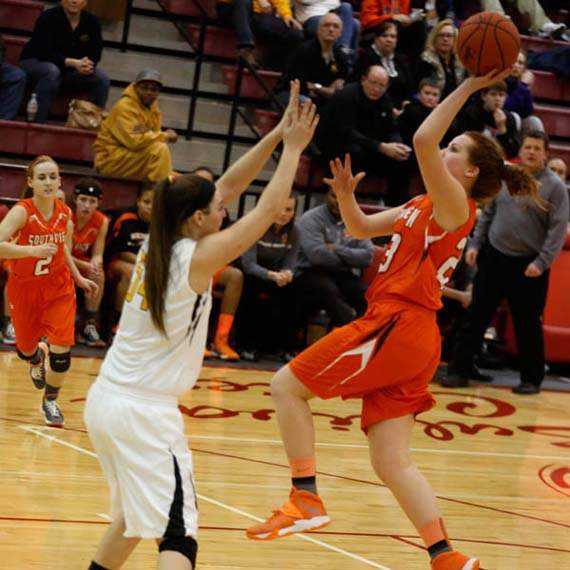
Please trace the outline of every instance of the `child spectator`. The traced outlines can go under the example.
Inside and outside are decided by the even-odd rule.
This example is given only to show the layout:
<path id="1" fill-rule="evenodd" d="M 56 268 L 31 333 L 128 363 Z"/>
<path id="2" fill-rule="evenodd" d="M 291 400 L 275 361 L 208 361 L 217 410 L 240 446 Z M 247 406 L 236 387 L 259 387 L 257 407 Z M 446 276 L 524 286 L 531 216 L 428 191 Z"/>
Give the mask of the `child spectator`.
<path id="1" fill-rule="evenodd" d="M 507 158 L 513 158 L 517 156 L 520 144 L 516 118 L 514 114 L 504 109 L 507 93 L 507 87 L 505 81 L 500 81 L 482 90 L 479 99 L 465 108 L 459 119 L 459 132 L 472 131 L 482 132 L 496 139 L 501 145 Z"/>
<path id="2" fill-rule="evenodd" d="M 292 195 L 289 199 L 272 226 L 241 258 L 242 266 L 245 277 L 244 293 L 238 314 L 238 342 L 243 349 L 242 358 L 249 360 L 257 360 L 257 349 L 278 350 L 282 352 L 284 360 L 288 360 L 294 347 L 294 302 L 292 284 L 299 244 L 299 231 L 294 221 L 297 204 L 296 197 Z"/>
<path id="3" fill-rule="evenodd" d="M 103 266 L 103 256 L 108 227 L 108 219 L 102 212 L 98 210 L 102 196 L 102 188 L 98 181 L 92 178 L 81 178 L 75 185 L 73 197 L 72 219 L 74 226 L 72 248 L 72 256 L 81 274 L 97 283 L 98 289 L 97 294 L 84 299 L 81 322 L 77 336 L 77 341 L 88 346 L 101 348 L 106 346 L 99 333 L 99 311 L 104 290 L 105 278 Z"/>
<path id="4" fill-rule="evenodd" d="M 141 245 L 148 234 L 154 193 L 154 188 L 146 186 L 141 188 L 137 197 L 135 210 L 126 212 L 120 215 L 113 224 L 108 242 L 105 249 L 105 256 L 108 260 L 107 279 L 111 288 L 114 292 L 113 297 L 113 312 L 111 316 L 112 328 L 118 321 L 131 279 L 138 251 Z"/>

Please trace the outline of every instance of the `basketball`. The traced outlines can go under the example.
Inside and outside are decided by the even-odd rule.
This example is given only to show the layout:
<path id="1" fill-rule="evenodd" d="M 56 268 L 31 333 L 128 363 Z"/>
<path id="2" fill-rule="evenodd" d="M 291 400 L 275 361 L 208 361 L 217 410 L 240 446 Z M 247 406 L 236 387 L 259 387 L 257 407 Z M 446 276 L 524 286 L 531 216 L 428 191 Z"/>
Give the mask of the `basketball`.
<path id="1" fill-rule="evenodd" d="M 481 12 L 470 17 L 460 27 L 457 42 L 457 54 L 466 69 L 473 75 L 482 76 L 494 70 L 501 70 L 511 67 L 516 61 L 520 48 L 520 39 L 517 29 L 510 19 L 501 14 L 492 12 Z"/>

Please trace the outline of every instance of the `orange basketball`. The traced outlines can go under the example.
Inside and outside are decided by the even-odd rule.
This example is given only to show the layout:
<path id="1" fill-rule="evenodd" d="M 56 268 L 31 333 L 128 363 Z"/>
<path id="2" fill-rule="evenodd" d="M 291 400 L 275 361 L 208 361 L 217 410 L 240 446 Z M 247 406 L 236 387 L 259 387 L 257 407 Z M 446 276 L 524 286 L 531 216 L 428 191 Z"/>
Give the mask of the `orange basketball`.
<path id="1" fill-rule="evenodd" d="M 457 42 L 457 53 L 464 66 L 472 75 L 479 76 L 485 75 L 493 70 L 502 70 L 512 66 L 516 61 L 520 48 L 520 39 L 517 29 L 510 19 L 501 14 L 492 12 L 481 12 L 470 17 L 460 27 Z"/>

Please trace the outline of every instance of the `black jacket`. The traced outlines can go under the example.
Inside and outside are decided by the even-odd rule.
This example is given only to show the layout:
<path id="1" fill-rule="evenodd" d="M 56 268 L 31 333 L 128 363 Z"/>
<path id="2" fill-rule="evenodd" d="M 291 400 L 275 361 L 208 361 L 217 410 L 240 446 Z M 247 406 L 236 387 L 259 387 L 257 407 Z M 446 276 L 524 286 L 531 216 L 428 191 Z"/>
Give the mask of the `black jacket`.
<path id="1" fill-rule="evenodd" d="M 96 64 L 100 61 L 103 47 L 103 43 L 100 25 L 96 17 L 82 10 L 79 25 L 73 30 L 62 7 L 58 6 L 42 13 L 36 22 L 32 36 L 23 49 L 20 60 L 31 59 L 37 59 L 41 61 L 55 63 L 61 70 L 65 68 L 65 58 L 81 59 L 87 57 Z"/>
<path id="2" fill-rule="evenodd" d="M 343 155 L 350 150 L 359 149 L 373 153 L 377 153 L 378 145 L 382 142 L 392 142 L 401 140 L 393 116 L 393 106 L 389 95 L 384 95 L 379 101 L 372 101 L 365 96 L 360 83 L 350 83 L 331 97 L 323 109 L 317 133 L 317 143 L 326 158 L 332 158 Z"/>
<path id="3" fill-rule="evenodd" d="M 307 82 L 318 83 L 326 87 L 338 79 L 348 80 L 349 67 L 347 58 L 338 45 L 334 45 L 333 52 L 334 60 L 327 64 L 322 56 L 321 47 L 317 39 L 305 41 L 292 56 L 285 71 L 279 79 L 275 87 L 275 92 L 289 91 L 290 80 L 300 79 L 300 94 L 309 95 Z"/>
<path id="4" fill-rule="evenodd" d="M 395 77 L 390 77 L 390 81 L 388 91 L 393 103 L 396 108 L 401 108 L 403 101 L 410 99 L 414 91 L 414 74 L 411 65 L 404 55 L 397 53 L 394 56 L 394 64 L 397 74 Z M 371 45 L 360 52 L 355 66 L 355 70 L 353 76 L 353 81 L 360 81 L 361 77 L 369 66 L 374 65 L 382 65 L 381 56 L 374 50 Z"/>
<path id="5" fill-rule="evenodd" d="M 514 115 L 508 111 L 503 109 L 507 117 L 506 126 L 506 133 L 501 135 L 495 134 L 496 124 L 492 113 L 484 109 L 482 100 L 479 100 L 465 107 L 458 120 L 458 130 L 462 133 L 468 130 L 482 132 L 489 130 L 493 134 L 504 150 L 507 158 L 513 158 L 517 156 L 520 144 L 518 132 Z"/>

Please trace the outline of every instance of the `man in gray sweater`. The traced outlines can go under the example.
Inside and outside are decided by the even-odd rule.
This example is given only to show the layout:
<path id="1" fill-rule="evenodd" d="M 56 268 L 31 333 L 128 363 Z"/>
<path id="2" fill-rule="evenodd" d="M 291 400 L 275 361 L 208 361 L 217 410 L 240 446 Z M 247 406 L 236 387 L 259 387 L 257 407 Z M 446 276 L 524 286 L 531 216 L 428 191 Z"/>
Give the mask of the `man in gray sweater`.
<path id="1" fill-rule="evenodd" d="M 297 263 L 296 294 L 301 310 L 305 314 L 312 310 L 325 309 L 331 320 L 333 326 L 341 326 L 353 320 L 355 316 L 363 314 L 366 308 L 365 292 L 366 287 L 357 270 L 363 269 L 369 265 L 373 257 L 373 243 L 369 240 L 357 240 L 348 235 L 344 224 L 341 219 L 337 199 L 333 192 L 328 191 L 325 203 L 306 212 L 298 221 L 300 236 L 300 248 Z"/>
<path id="2" fill-rule="evenodd" d="M 470 317 L 459 334 L 453 358 L 449 364 L 447 377 L 440 383 L 447 387 L 463 387 L 468 385 L 469 379 L 483 379 L 474 366 L 474 356 L 479 352 L 484 334 L 501 300 L 506 297 L 512 317 L 518 348 L 521 384 L 512 389 L 516 394 L 534 394 L 539 392 L 544 376 L 544 345 L 542 319 L 548 287 L 549 267 L 562 249 L 567 230 L 569 211 L 568 193 L 564 184 L 546 165 L 548 149 L 548 136 L 540 131 L 529 131 L 523 135 L 523 141 L 519 153 L 520 163 L 532 173 L 540 185 L 540 194 L 544 201 L 544 209 L 534 203 L 513 197 L 504 189 L 486 208 L 478 221 L 472 241 L 466 252 L 466 261 L 471 265 L 477 263 L 478 271 L 475 277 Z"/>

